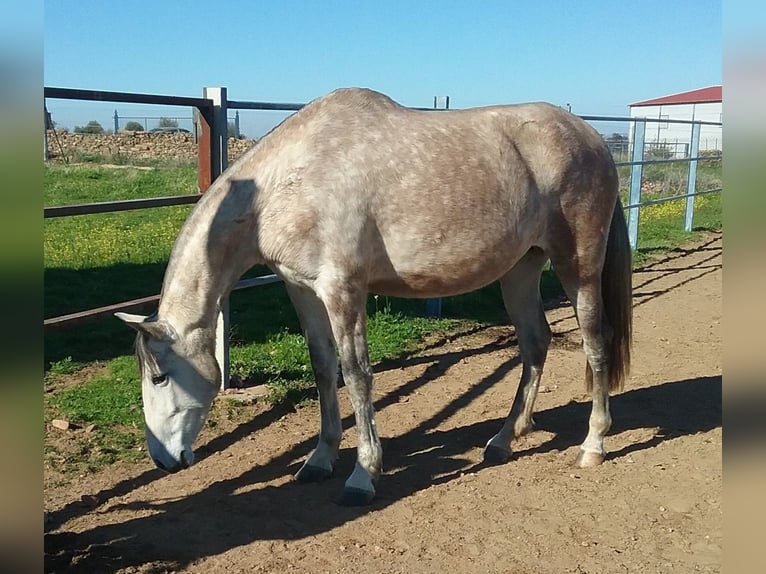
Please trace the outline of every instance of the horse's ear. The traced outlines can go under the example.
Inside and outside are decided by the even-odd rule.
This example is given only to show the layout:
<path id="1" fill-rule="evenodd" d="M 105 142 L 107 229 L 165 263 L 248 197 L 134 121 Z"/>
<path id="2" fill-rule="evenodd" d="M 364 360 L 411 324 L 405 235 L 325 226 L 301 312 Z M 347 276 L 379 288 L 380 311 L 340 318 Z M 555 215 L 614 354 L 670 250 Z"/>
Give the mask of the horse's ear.
<path id="1" fill-rule="evenodd" d="M 137 331 L 144 333 L 157 340 L 173 340 L 175 337 L 175 332 L 171 326 L 166 321 L 154 319 L 145 316 L 127 313 L 117 312 L 115 316 Z"/>

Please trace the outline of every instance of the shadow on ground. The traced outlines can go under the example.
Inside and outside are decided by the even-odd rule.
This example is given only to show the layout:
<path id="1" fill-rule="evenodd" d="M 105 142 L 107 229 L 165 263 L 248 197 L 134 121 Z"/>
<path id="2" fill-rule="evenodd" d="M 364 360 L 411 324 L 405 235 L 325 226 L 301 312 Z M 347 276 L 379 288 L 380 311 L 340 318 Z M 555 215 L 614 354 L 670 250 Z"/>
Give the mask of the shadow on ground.
<path id="1" fill-rule="evenodd" d="M 81 532 L 56 532 L 45 535 L 45 571 L 108 572 L 158 561 L 179 569 L 190 562 L 259 540 L 297 539 L 324 532 L 366 514 L 375 512 L 436 483 L 447 483 L 472 468 L 466 453 L 482 445 L 503 423 L 499 418 L 444 431 L 437 430 L 438 423 L 474 399 L 507 373 L 516 361 L 512 361 L 492 373 L 436 415 L 409 432 L 384 442 L 387 466 L 398 470 L 381 478 L 380 495 L 369 508 L 346 508 L 335 505 L 331 495 L 339 493 L 345 476 L 353 469 L 354 450 L 343 449 L 334 477 L 322 484 L 270 486 L 252 491 L 248 487 L 297 471 L 297 465 L 291 462 L 308 454 L 314 439 L 296 444 L 279 456 L 232 479 L 215 482 L 203 490 L 180 500 L 159 500 L 128 505 L 135 510 L 151 510 L 154 514 Z M 653 438 L 610 454 L 616 459 L 638 450 L 649 448 L 673 438 L 707 431 L 721 426 L 721 376 L 713 376 L 667 383 L 662 385 L 625 392 L 612 399 L 613 433 L 640 428 L 658 428 Z M 546 444 L 516 453 L 514 458 L 567 449 L 580 444 L 590 410 L 589 403 L 572 403 L 536 413 L 537 427 L 554 435 Z M 204 451 L 220 450 L 274 420 L 270 410 L 230 434 L 217 438 L 205 447 Z M 439 376 L 426 373 L 382 399 L 389 402 Z M 115 496 L 159 478 L 159 471 L 150 471 L 113 490 Z M 75 507 L 59 511 L 71 515 Z"/>

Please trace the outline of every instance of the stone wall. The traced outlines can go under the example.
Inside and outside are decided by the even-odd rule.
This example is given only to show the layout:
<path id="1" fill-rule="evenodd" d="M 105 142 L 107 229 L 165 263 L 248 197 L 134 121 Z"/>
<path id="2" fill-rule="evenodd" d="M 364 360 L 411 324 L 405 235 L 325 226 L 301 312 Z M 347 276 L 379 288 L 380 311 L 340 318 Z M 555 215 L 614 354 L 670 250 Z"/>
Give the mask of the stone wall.
<path id="1" fill-rule="evenodd" d="M 116 134 L 75 134 L 59 130 L 55 132 L 48 130 L 48 139 L 49 157 L 55 161 L 63 161 L 65 156 L 71 162 L 96 159 L 107 161 L 166 160 L 197 161 L 197 146 L 193 134 L 177 133 L 123 132 Z M 255 140 L 229 138 L 228 142 L 229 162 L 233 161 L 255 144 Z"/>

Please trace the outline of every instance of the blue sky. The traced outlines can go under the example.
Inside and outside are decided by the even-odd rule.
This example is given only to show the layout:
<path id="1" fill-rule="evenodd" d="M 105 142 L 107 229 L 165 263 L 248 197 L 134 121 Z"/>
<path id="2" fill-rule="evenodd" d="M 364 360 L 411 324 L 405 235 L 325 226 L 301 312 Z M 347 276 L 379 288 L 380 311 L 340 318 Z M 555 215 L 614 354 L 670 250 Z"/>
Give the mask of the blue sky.
<path id="1" fill-rule="evenodd" d="M 576 114 L 627 115 L 627 105 L 635 101 L 721 83 L 722 73 L 721 0 L 561 1 L 557 0 L 503 1 L 369 1 L 323 0 L 252 1 L 138 0 L 116 3 L 93 0 L 45 1 L 44 28 L 44 85 L 199 97 L 203 86 L 227 86 L 231 99 L 305 102 L 341 86 L 367 86 L 383 92 L 406 105 L 430 106 L 435 95 L 450 95 L 452 108 L 541 100 L 563 106 L 569 103 Z M 69 127 L 95 118 L 109 128 L 115 107 L 121 115 L 190 115 L 189 111 L 110 104 L 101 105 L 52 100 L 47 103 L 56 121 Z M 262 131 L 283 116 L 242 112 L 245 131 Z"/>

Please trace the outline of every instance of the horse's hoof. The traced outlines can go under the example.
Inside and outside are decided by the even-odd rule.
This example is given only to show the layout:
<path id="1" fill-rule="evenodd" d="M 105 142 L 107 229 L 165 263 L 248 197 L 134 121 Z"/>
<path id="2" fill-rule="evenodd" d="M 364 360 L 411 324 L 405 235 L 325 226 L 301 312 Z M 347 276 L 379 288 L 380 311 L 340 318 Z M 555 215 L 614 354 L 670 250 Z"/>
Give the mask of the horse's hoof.
<path id="1" fill-rule="evenodd" d="M 483 459 L 485 464 L 493 465 L 506 464 L 511 458 L 512 452 L 493 445 L 487 445 L 484 450 Z"/>
<path id="2" fill-rule="evenodd" d="M 577 467 L 584 468 L 590 468 L 598 466 L 602 464 L 604 460 L 604 455 L 601 453 L 586 451 L 581 450 L 577 458 L 575 463 Z"/>
<path id="3" fill-rule="evenodd" d="M 300 470 L 296 473 L 295 478 L 298 482 L 306 483 L 313 482 L 321 482 L 331 477 L 332 473 L 332 469 L 328 469 L 317 466 L 304 464 Z"/>
<path id="4" fill-rule="evenodd" d="M 374 498 L 375 495 L 374 491 L 372 492 L 360 489 L 349 487 L 345 487 L 342 493 L 337 500 L 337 504 L 350 507 L 357 506 L 365 506 L 370 504 Z"/>

